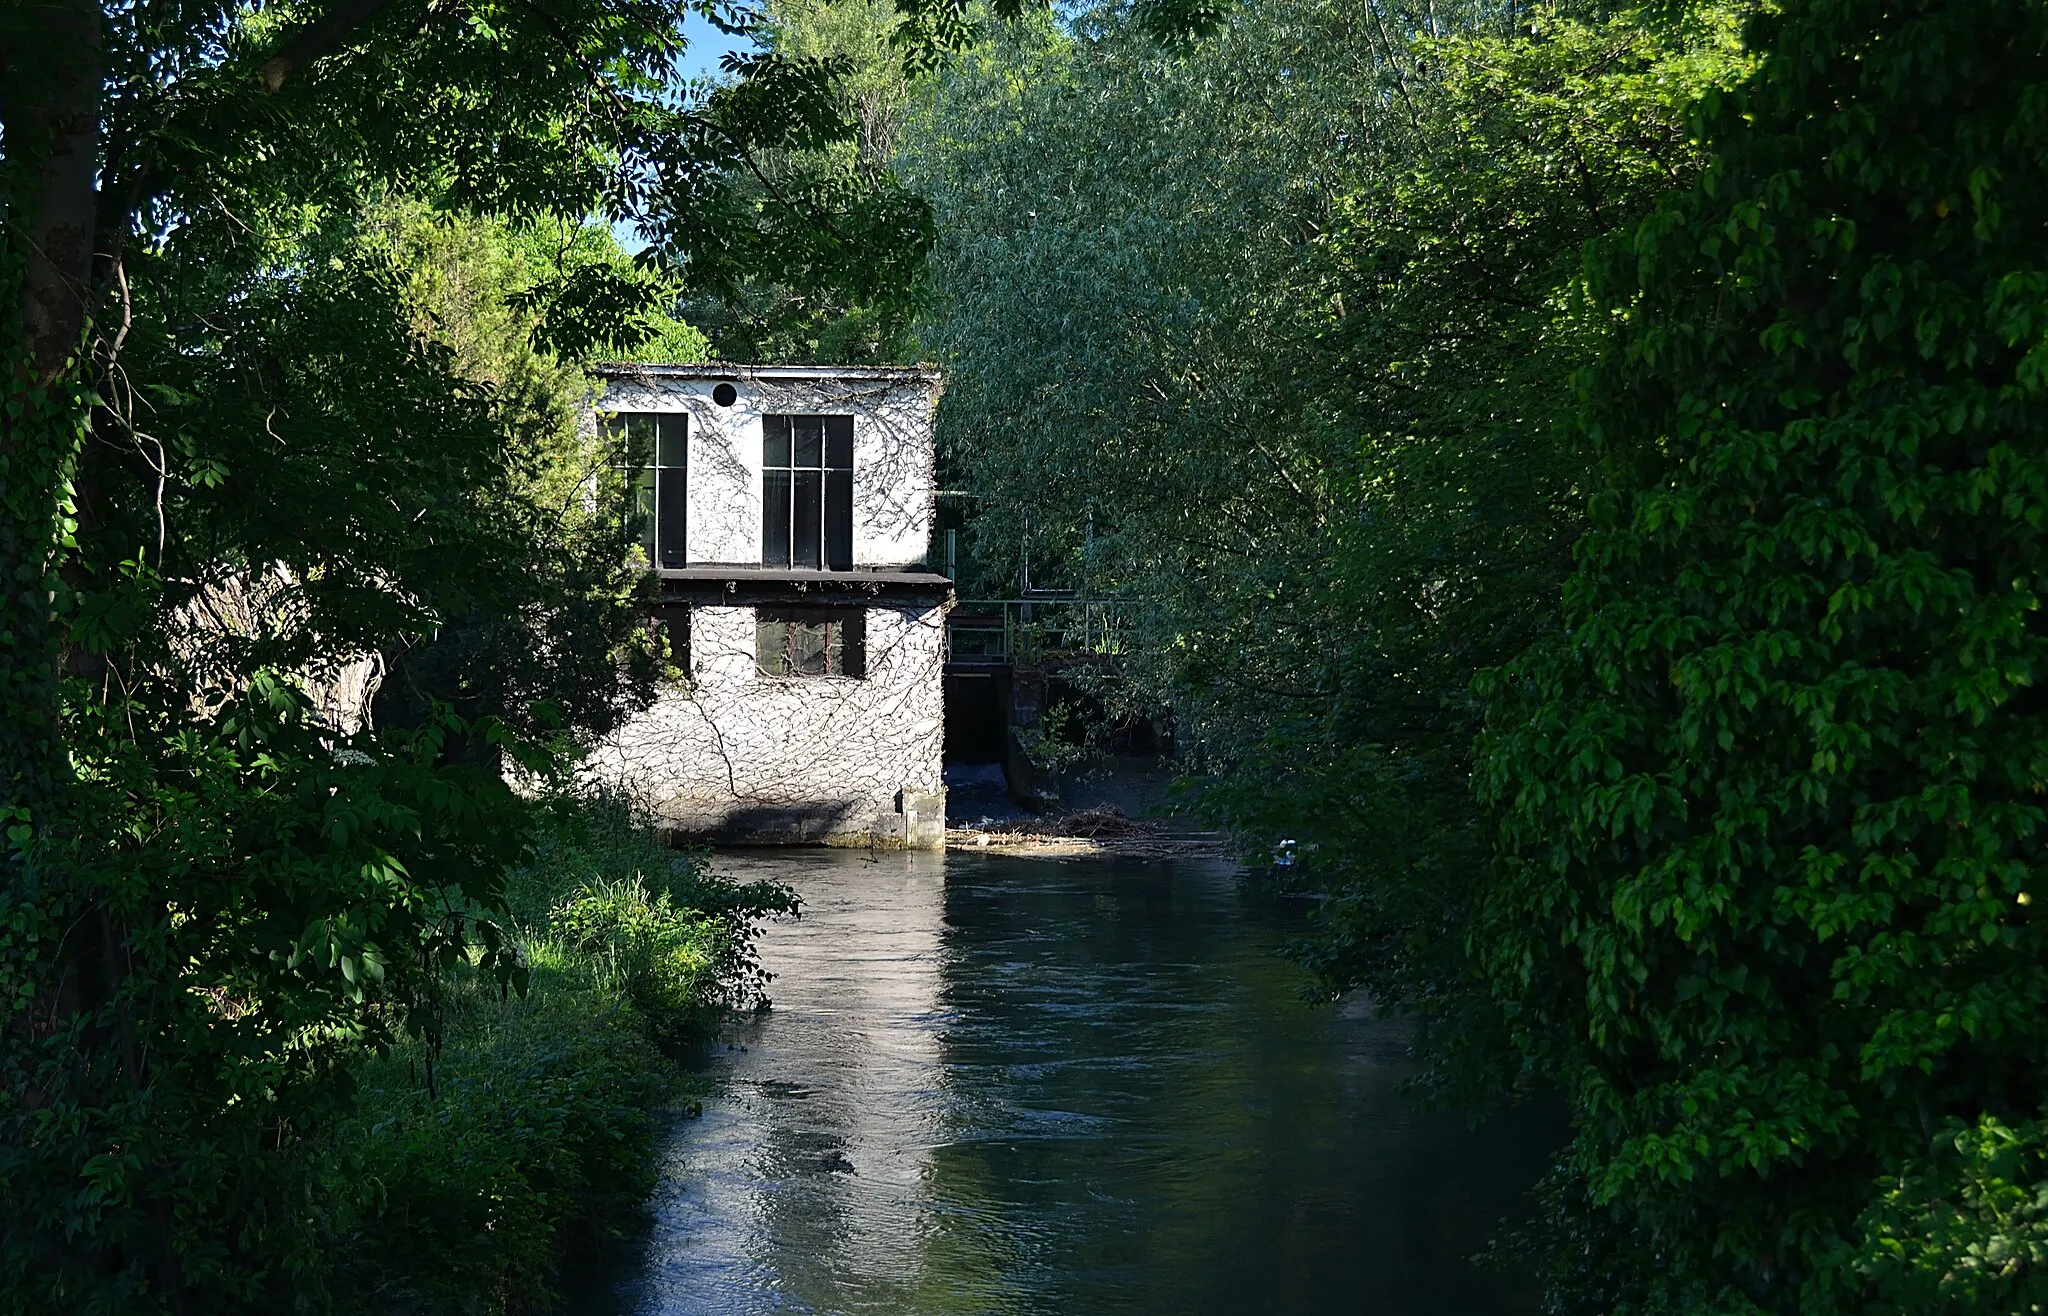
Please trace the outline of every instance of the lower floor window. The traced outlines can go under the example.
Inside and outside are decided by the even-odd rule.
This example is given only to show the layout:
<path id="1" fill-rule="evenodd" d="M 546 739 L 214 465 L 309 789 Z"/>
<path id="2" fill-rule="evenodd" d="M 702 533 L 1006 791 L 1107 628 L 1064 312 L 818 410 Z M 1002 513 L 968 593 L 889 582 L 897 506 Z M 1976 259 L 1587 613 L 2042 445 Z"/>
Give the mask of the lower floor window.
<path id="1" fill-rule="evenodd" d="M 686 677 L 692 673 L 690 650 L 690 606 L 680 604 L 659 604 L 653 609 L 649 617 L 650 634 L 658 657 L 668 667 L 678 670 Z"/>
<path id="2" fill-rule="evenodd" d="M 865 677 L 865 612 L 858 608 L 761 608 L 756 611 L 757 667 L 763 675 L 785 677 L 816 676 Z"/>

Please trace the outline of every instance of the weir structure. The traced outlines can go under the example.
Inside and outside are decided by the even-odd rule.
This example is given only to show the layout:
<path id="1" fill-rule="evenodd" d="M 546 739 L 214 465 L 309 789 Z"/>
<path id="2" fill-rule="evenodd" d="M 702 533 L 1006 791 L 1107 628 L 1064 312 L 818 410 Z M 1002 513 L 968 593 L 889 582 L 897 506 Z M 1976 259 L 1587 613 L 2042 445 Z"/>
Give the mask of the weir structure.
<path id="1" fill-rule="evenodd" d="M 1058 805 L 1060 794 L 1059 773 L 1033 758 L 1033 740 L 1044 731 L 1065 671 L 1094 657 L 1096 643 L 1107 640 L 1113 619 L 1109 603 L 1087 600 L 1070 591 L 1032 591 L 1029 597 L 961 599 L 948 618 L 948 653 L 945 668 L 946 734 L 945 758 L 949 764 L 1000 764 L 1009 796 L 1023 807 L 1040 812 Z"/>

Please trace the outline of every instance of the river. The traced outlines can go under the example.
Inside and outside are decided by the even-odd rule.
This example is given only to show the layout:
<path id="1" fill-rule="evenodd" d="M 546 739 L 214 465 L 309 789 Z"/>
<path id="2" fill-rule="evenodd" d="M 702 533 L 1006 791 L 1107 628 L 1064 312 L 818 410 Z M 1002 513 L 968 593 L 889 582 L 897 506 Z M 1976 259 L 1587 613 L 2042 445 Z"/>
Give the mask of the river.
<path id="1" fill-rule="evenodd" d="M 1526 1193 L 1561 1130 L 1546 1112 L 1511 1112 L 1474 1132 L 1451 1118 L 1419 1116 L 1396 1086 L 1407 1073 L 1403 1028 L 1359 1008 L 1305 1003 L 1299 973 L 1275 952 L 1301 926 L 1298 907 L 1245 895 L 1228 866 L 1207 863 L 799 850 L 725 853 L 719 863 L 740 877 L 784 880 L 804 897 L 803 918 L 770 926 L 762 942 L 775 1008 L 735 1030 L 710 1061 L 714 1088 L 701 1117 L 679 1123 L 666 1146 L 651 1228 L 638 1255 L 578 1305 L 591 1316 L 753 1316 L 758 1313 L 1045 1313 L 1373 1313 L 1377 1316 L 1457 1316 L 1530 1310 L 1526 1285 L 1470 1263 L 1503 1218 L 1526 1212 Z"/>

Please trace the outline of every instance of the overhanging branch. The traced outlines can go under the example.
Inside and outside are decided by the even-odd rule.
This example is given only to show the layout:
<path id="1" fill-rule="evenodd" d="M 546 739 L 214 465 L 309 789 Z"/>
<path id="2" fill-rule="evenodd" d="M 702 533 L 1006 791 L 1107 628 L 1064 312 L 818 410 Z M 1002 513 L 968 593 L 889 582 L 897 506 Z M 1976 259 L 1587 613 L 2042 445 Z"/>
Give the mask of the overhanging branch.
<path id="1" fill-rule="evenodd" d="M 391 0 L 342 0 L 320 18 L 293 33 L 259 68 L 258 77 L 265 91 L 273 94 L 280 90 L 289 77 L 309 63 L 332 50 L 359 27 L 371 20 L 389 6 Z"/>

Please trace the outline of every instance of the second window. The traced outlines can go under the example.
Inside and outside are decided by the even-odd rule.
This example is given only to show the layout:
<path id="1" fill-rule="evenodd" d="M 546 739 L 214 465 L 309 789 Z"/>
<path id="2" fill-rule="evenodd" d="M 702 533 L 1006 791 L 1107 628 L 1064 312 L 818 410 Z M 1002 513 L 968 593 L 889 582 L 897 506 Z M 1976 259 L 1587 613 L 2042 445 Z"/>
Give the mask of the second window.
<path id="1" fill-rule="evenodd" d="M 763 565 L 850 571 L 853 564 L 852 503 L 853 418 L 849 416 L 771 415 L 763 416 Z"/>
<path id="2" fill-rule="evenodd" d="M 762 675 L 778 677 L 835 676 L 860 678 L 865 676 L 865 613 L 858 607 L 760 609 L 756 611 L 757 668 Z"/>

